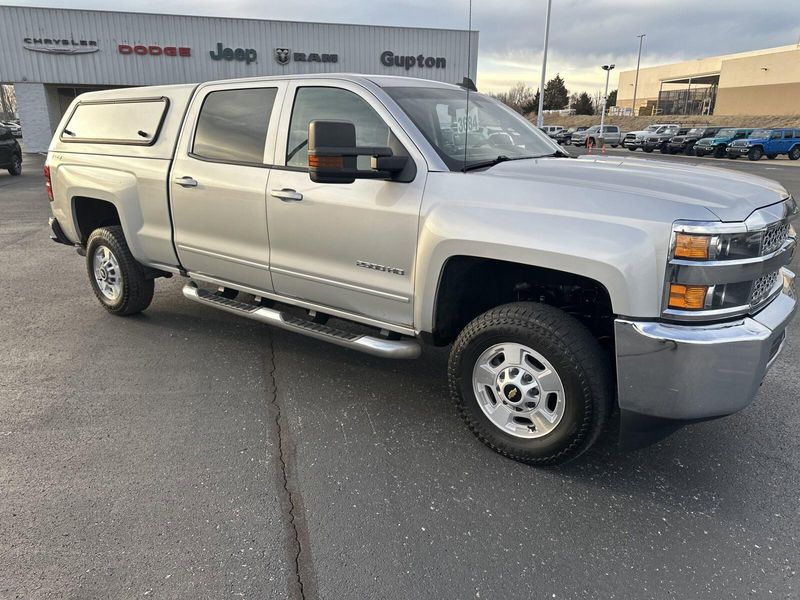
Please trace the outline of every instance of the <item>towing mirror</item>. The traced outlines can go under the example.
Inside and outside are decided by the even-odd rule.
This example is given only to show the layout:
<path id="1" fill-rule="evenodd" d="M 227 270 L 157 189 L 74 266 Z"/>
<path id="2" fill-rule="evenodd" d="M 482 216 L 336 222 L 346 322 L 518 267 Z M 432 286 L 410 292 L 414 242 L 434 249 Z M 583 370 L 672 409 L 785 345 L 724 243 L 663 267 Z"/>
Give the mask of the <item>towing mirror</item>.
<path id="1" fill-rule="evenodd" d="M 395 157 L 389 147 L 360 147 L 356 145 L 355 125 L 351 122 L 316 120 L 309 123 L 308 134 L 308 166 L 311 180 L 317 183 L 351 183 L 358 179 L 391 179 L 405 168 L 408 157 Z M 371 156 L 371 170 L 359 170 L 357 163 L 358 156 Z"/>

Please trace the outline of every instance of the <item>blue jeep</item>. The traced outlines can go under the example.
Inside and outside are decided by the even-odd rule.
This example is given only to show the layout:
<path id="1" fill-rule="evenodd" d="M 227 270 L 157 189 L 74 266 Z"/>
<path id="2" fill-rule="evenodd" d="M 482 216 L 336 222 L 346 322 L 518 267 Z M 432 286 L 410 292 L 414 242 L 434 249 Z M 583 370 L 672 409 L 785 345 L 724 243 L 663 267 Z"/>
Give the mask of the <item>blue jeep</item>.
<path id="1" fill-rule="evenodd" d="M 726 154 L 726 149 L 729 144 L 737 140 L 748 138 L 754 130 L 751 128 L 722 128 L 712 137 L 700 139 L 695 145 L 695 155 L 700 157 L 711 154 L 716 158 L 723 158 Z"/>
<path id="2" fill-rule="evenodd" d="M 790 160 L 800 160 L 800 129 L 786 129 L 760 129 L 756 130 L 746 138 L 733 141 L 727 148 L 726 152 L 729 158 L 736 158 L 746 155 L 751 161 L 756 161 L 765 155 L 770 159 L 774 159 L 780 154 L 787 154 Z"/>

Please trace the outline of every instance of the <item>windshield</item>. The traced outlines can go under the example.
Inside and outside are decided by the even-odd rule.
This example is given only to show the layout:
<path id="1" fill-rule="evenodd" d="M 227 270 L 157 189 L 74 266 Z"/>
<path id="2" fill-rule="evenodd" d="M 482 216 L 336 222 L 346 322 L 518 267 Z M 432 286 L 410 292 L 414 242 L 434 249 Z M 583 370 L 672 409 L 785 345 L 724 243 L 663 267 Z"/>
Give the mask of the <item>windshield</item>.
<path id="1" fill-rule="evenodd" d="M 733 137 L 736 133 L 737 129 L 722 129 L 717 133 L 715 137 L 722 137 L 720 138 Z"/>
<path id="2" fill-rule="evenodd" d="M 396 101 L 435 149 L 450 169 L 456 171 L 503 156 L 512 159 L 539 157 L 559 152 L 558 146 L 545 134 L 521 116 L 496 100 L 474 92 L 469 94 L 469 110 L 467 115 L 466 90 L 443 88 L 405 87 L 386 87 L 384 91 Z"/>
<path id="3" fill-rule="evenodd" d="M 705 133 L 705 128 L 693 128 L 688 131 L 687 135 L 690 136 L 703 136 Z"/>
<path id="4" fill-rule="evenodd" d="M 770 137 L 771 133 L 771 130 L 765 129 L 760 129 L 753 131 L 749 137 L 752 138 L 766 139 Z"/>
<path id="5" fill-rule="evenodd" d="M 660 126 L 658 125 L 651 125 L 647 127 L 642 131 L 649 132 L 653 132 L 658 130 Z"/>

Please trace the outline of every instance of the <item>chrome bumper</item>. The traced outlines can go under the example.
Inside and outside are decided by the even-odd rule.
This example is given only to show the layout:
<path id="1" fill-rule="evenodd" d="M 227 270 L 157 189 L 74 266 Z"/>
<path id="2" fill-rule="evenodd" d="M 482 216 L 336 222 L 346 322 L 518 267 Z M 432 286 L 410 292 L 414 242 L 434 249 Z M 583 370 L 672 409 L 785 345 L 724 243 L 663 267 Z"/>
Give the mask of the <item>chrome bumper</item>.
<path id="1" fill-rule="evenodd" d="M 703 420 L 737 412 L 752 402 L 764 377 L 781 350 L 785 339 L 785 330 L 797 307 L 794 290 L 794 274 L 786 268 L 780 270 L 784 279 L 784 289 L 775 299 L 756 314 L 727 323 L 701 326 L 635 321 L 620 319 L 615 320 L 618 397 L 621 413 L 677 421 Z"/>

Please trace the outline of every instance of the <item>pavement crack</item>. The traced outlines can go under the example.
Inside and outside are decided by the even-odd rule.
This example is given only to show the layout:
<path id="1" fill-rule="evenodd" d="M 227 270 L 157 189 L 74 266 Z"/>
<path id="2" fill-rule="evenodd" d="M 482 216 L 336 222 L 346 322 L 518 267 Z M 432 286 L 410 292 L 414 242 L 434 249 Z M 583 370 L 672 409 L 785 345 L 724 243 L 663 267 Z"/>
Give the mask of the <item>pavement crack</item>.
<path id="1" fill-rule="evenodd" d="M 293 596 L 305 600 L 316 598 L 316 584 L 311 559 L 303 507 L 302 497 L 299 491 L 294 473 L 293 449 L 288 432 L 287 424 L 278 397 L 277 371 L 273 338 L 271 331 L 268 336 L 269 341 L 268 346 L 269 356 L 267 361 L 268 391 L 271 397 L 269 402 L 277 436 L 278 480 L 279 492 L 287 514 L 290 533 L 290 546 L 289 551 L 294 568 Z"/>

